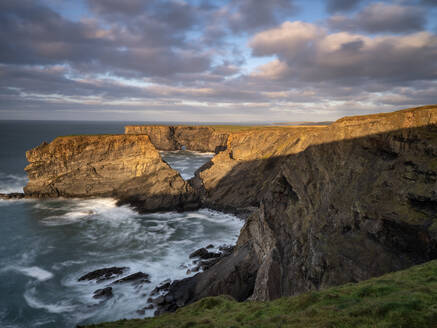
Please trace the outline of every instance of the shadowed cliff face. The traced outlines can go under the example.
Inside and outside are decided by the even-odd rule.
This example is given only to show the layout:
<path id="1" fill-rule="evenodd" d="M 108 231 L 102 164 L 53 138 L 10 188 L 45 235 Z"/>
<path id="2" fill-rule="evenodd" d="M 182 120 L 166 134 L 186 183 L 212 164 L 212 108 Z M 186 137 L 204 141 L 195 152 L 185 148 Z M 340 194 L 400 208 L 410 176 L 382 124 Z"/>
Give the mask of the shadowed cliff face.
<path id="1" fill-rule="evenodd" d="M 228 136 L 227 133 L 216 132 L 213 128 L 198 126 L 125 126 L 125 134 L 136 135 L 148 135 L 151 141 L 156 148 L 160 150 L 179 150 L 185 147 L 190 150 L 205 152 L 215 152 L 217 153 L 225 148 Z"/>
<path id="2" fill-rule="evenodd" d="M 81 136 L 59 137 L 49 144 L 45 143 L 25 153 L 30 164 L 25 169 L 29 178 L 29 184 L 23 189 L 26 195 L 32 197 L 78 197 L 109 196 L 119 198 L 121 203 L 130 203 L 144 212 L 169 209 L 182 209 L 187 206 L 193 207 L 197 203 L 192 189 L 180 176 L 177 171 L 170 168 L 161 158 L 158 152 L 152 144 L 147 136 L 132 136 L 120 135 L 102 136 Z"/>
<path id="3" fill-rule="evenodd" d="M 52 196 L 113 195 L 143 211 L 177 208 L 182 210 L 198 206 L 198 198 L 202 206 L 248 214 L 248 219 L 242 230 L 235 252 L 205 272 L 173 284 L 162 310 L 173 310 L 205 296 L 227 294 L 244 301 L 250 294 L 253 299 L 266 300 L 348 282 L 361 280 L 437 258 L 437 106 L 428 106 L 391 113 L 345 118 L 325 127 L 311 127 L 269 128 L 228 134 L 226 148 L 200 169 L 188 183 L 162 161 L 146 135 L 139 135 L 61 138 L 28 152 L 28 158 L 31 163 L 27 169 L 30 180 L 25 193 Z M 165 136 L 169 127 L 153 127 L 160 131 L 154 136 L 164 144 L 170 139 Z"/>
<path id="4" fill-rule="evenodd" d="M 240 300 L 242 296 L 235 292 L 235 275 L 257 278 L 247 280 L 242 289 L 253 290 L 252 299 L 267 300 L 335 285 L 362 280 L 437 258 L 437 106 L 380 115 L 343 119 L 329 127 L 317 129 L 295 128 L 289 130 L 234 134 L 229 137 L 227 150 L 215 156 L 211 162 L 199 171 L 191 183 L 202 190 L 202 201 L 209 206 L 237 212 L 246 209 L 252 212 L 241 232 L 234 258 L 239 258 L 241 253 L 245 255 L 237 270 L 225 274 L 230 260 L 223 260 L 209 270 L 216 273 L 201 273 L 187 280 L 191 296 L 179 304 L 184 305 L 208 295 L 229 294 Z M 173 298 L 179 293 L 180 283 L 169 290 Z M 198 286 L 209 286 L 206 292 L 196 293 Z"/>

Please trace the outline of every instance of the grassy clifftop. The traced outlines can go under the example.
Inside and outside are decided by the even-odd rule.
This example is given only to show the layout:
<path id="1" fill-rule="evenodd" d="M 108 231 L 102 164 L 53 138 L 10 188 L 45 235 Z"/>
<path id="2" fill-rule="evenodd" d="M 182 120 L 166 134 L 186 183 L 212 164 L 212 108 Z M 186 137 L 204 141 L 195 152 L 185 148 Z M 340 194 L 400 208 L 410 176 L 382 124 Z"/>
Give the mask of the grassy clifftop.
<path id="1" fill-rule="evenodd" d="M 313 292 L 294 297 L 283 298 L 269 302 L 248 302 L 238 303 L 226 296 L 205 298 L 174 313 L 143 320 L 124 320 L 116 322 L 89 326 L 96 328 L 132 328 L 221 327 L 297 327 L 339 327 L 343 328 L 354 327 L 391 327 L 395 328 L 437 327 L 437 260 L 412 268 L 354 284 L 349 284 L 317 292 Z"/>

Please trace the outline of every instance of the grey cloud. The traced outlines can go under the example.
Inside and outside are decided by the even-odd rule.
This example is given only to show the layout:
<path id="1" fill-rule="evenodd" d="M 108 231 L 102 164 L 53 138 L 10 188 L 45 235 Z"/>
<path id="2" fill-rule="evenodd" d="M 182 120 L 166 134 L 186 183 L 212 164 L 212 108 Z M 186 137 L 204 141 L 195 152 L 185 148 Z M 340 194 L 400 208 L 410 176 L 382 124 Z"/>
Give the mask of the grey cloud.
<path id="1" fill-rule="evenodd" d="M 404 32 L 419 31 L 424 29 L 426 22 L 426 12 L 424 8 L 412 6 L 405 6 L 381 3 L 373 3 L 352 17 L 342 16 L 333 16 L 327 21 L 330 27 L 338 30 L 363 31 L 372 33 L 383 32 L 388 32 L 399 33 Z"/>
<path id="2" fill-rule="evenodd" d="M 135 15 L 141 13 L 145 8 L 146 1 L 140 0 L 122 0 L 124 1 L 116 0 L 88 0 L 88 4 L 93 11 L 99 14 L 106 14 Z"/>
<path id="3" fill-rule="evenodd" d="M 240 71 L 240 68 L 229 63 L 223 63 L 222 65 L 218 66 L 217 66 L 212 70 L 212 74 L 215 74 L 224 76 L 228 76 L 236 74 Z"/>
<path id="4" fill-rule="evenodd" d="M 328 0 L 327 3 L 327 8 L 328 12 L 334 12 L 347 11 L 355 9 L 363 0 Z"/>
<path id="5" fill-rule="evenodd" d="M 312 24 L 296 22 L 292 23 L 284 23 L 281 27 L 263 32 L 255 36 L 250 43 L 255 55 L 276 55 L 280 60 L 269 64 L 264 71 L 259 71 L 258 78 L 275 78 L 287 80 L 319 81 L 328 80 L 344 85 L 355 84 L 360 84 L 367 80 L 382 81 L 392 86 L 408 81 L 425 80 L 432 80 L 437 78 L 437 36 L 428 32 L 422 32 L 406 35 L 377 37 L 373 38 L 363 35 L 344 33 L 334 33 L 330 34 Z M 272 77 L 275 68 L 277 73 Z"/>
<path id="6" fill-rule="evenodd" d="M 97 15 L 105 17 L 110 21 L 116 21 L 127 26 L 138 24 L 136 20 L 140 18 L 140 22 L 147 20 L 156 24 L 165 25 L 177 32 L 177 29 L 187 29 L 198 23 L 201 17 L 200 12 L 209 10 L 206 8 L 193 6 L 185 2 L 177 1 L 147 0 L 149 1 L 137 0 L 127 0 L 123 1 L 115 0 L 88 0 L 89 6 Z"/>
<path id="7" fill-rule="evenodd" d="M 2 47 L 0 54 L 0 62 L 12 64 L 47 65 L 66 63 L 88 71 L 101 73 L 115 71 L 149 76 L 164 75 L 172 75 L 179 72 L 197 72 L 209 69 L 210 63 L 209 56 L 199 51 L 189 50 L 189 45 L 180 37 L 181 29 L 177 26 L 171 26 L 152 17 L 141 15 L 137 17 L 128 25 L 112 24 L 108 27 L 102 28 L 99 23 L 94 21 L 72 22 L 65 19 L 55 12 L 33 1 L 24 0 L 19 2 L 6 0 L 0 3 L 0 43 Z M 162 8 L 157 11 L 164 11 L 166 15 L 173 15 L 177 10 L 173 8 L 167 12 Z"/>
<path id="8" fill-rule="evenodd" d="M 268 1 L 248 0 L 235 0 L 231 2 L 231 9 L 228 13 L 229 17 L 229 24 L 232 30 L 239 32 L 244 31 L 246 32 L 255 30 L 259 28 L 265 28 L 276 24 L 283 19 L 296 12 L 297 9 L 293 0 L 272 0 Z"/>

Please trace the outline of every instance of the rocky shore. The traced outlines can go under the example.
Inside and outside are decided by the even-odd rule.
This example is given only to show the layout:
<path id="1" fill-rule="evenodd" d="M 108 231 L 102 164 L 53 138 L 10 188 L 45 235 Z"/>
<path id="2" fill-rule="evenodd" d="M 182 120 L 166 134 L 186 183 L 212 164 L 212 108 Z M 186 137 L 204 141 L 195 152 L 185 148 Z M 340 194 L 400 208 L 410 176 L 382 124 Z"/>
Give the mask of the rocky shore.
<path id="1" fill-rule="evenodd" d="M 195 276 L 170 284 L 162 296 L 164 301 L 156 302 L 158 313 L 179 308 L 207 296 L 226 294 L 238 300 L 269 300 L 365 279 L 402 269 L 437 258 L 437 106 L 426 106 L 391 113 L 343 118 L 329 126 L 317 127 L 270 127 L 218 132 L 210 127 L 182 127 L 134 126 L 126 127 L 126 135 L 61 137 L 27 152 L 29 184 L 25 187 L 25 197 L 78 197 L 111 196 L 119 199 L 120 204 L 131 204 L 140 211 L 181 210 L 205 207 L 237 213 L 247 218 L 234 251 Z M 211 161 L 198 170 L 194 178 L 186 182 L 160 158 L 158 150 L 174 150 L 183 147 L 193 150 L 218 152 Z M 100 292 L 110 295 L 109 290 Z"/>

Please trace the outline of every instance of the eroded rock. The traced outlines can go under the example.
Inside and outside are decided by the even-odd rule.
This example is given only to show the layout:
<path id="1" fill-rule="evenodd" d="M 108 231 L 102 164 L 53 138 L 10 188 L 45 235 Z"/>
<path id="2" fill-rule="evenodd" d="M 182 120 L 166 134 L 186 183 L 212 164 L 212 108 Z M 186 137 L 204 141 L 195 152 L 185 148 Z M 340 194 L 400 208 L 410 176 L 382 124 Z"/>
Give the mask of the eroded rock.
<path id="1" fill-rule="evenodd" d="M 106 280 L 112 279 L 122 274 L 130 268 L 124 267 L 107 267 L 109 268 L 104 268 L 96 270 L 95 270 L 84 275 L 79 278 L 78 281 L 91 280 L 95 280 L 99 282 Z"/>
<path id="2" fill-rule="evenodd" d="M 174 170 L 165 163 L 146 135 L 98 135 L 94 136 L 79 136 L 59 137 L 50 143 L 45 143 L 25 153 L 30 164 L 25 169 L 30 180 L 24 190 L 26 197 L 93 197 L 97 196 L 114 197 L 118 199 L 120 204 L 129 204 L 135 207 L 141 212 L 146 212 L 168 210 L 182 210 L 195 209 L 199 207 L 198 199 L 190 185 Z"/>
<path id="3" fill-rule="evenodd" d="M 129 283 L 130 282 L 137 284 L 148 283 L 150 283 L 150 275 L 142 272 L 137 272 L 135 273 L 117 280 L 112 283 L 113 284 Z"/>
<path id="4" fill-rule="evenodd" d="M 105 300 L 109 299 L 113 297 L 112 287 L 107 287 L 105 288 L 96 290 L 94 293 L 93 298 L 98 299 L 105 299 Z"/>

